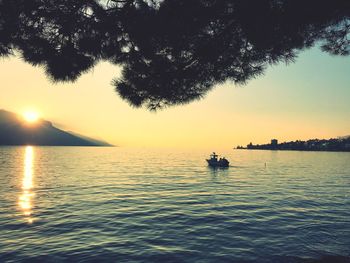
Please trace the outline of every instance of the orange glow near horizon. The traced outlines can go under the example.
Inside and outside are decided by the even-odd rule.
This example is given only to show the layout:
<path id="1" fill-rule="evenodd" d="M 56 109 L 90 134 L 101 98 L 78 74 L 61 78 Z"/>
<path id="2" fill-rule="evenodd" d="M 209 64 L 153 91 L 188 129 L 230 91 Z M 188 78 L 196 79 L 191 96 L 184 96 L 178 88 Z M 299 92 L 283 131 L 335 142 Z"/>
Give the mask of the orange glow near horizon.
<path id="1" fill-rule="evenodd" d="M 154 112 L 150 112 L 146 109 L 137 109 L 132 107 L 117 94 L 111 84 L 112 79 L 121 77 L 122 68 L 107 62 L 100 62 L 94 69 L 83 75 L 74 83 L 68 82 L 51 83 L 42 67 L 33 67 L 18 56 L 4 59 L 0 64 L 1 79 L 0 92 L 0 109 L 21 114 L 21 121 L 30 128 L 35 127 L 43 117 L 59 128 L 95 138 L 100 138 L 114 145 L 130 147 L 144 147 L 157 148 L 161 147 L 217 150 L 218 149 L 230 149 L 240 145 L 269 143 L 273 137 L 282 142 L 286 141 L 305 140 L 316 138 L 326 139 L 349 135 L 350 127 L 349 117 L 350 111 L 349 102 L 350 58 L 327 56 L 316 47 L 310 50 L 301 52 L 297 61 L 286 66 L 282 63 L 269 68 L 263 76 L 253 79 L 243 86 L 236 86 L 230 82 L 219 85 L 206 95 L 204 99 Z M 25 121 L 22 114 L 30 110 L 39 112 L 39 120 L 33 123 Z"/>

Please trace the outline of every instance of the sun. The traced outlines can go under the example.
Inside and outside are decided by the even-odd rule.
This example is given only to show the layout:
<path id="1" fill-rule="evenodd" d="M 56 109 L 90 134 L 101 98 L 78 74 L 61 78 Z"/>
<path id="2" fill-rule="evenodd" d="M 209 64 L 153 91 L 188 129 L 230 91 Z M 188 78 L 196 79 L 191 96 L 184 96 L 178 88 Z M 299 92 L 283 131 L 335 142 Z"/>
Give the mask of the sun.
<path id="1" fill-rule="evenodd" d="M 30 123 L 34 123 L 38 121 L 39 119 L 39 113 L 35 111 L 27 111 L 23 113 L 24 120 Z"/>

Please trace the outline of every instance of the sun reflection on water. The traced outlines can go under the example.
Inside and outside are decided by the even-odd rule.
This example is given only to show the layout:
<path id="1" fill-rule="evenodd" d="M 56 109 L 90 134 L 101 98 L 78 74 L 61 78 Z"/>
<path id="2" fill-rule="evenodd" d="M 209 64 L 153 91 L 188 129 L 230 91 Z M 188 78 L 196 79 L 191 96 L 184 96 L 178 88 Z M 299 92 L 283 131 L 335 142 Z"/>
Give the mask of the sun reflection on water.
<path id="1" fill-rule="evenodd" d="M 33 185 L 33 178 L 34 174 L 33 169 L 34 151 L 32 146 L 27 146 L 25 149 L 24 171 L 24 174 L 22 184 L 22 192 L 20 196 L 19 197 L 19 205 L 22 211 L 25 216 L 28 223 L 33 223 L 32 212 L 32 200 L 34 196 L 34 192 L 32 191 Z"/>

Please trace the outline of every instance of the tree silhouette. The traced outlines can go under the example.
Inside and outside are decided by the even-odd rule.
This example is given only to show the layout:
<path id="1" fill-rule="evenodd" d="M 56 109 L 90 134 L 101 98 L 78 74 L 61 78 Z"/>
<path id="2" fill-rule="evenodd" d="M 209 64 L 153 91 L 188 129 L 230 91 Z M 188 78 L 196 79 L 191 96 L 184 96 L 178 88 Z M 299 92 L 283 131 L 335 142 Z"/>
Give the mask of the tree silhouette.
<path id="1" fill-rule="evenodd" d="M 293 62 L 299 51 L 317 44 L 321 45 L 322 50 L 334 55 L 348 55 L 350 51 L 350 0 L 162 0 L 22 0 L 0 0 L 0 56 L 6 56 L 18 51 L 26 62 L 44 67 L 48 75 L 54 81 L 73 81 L 101 60 L 106 60 L 123 67 L 122 76 L 113 81 L 117 92 L 132 105 L 138 107 L 145 106 L 152 110 L 172 105 L 181 104 L 203 97 L 215 84 L 230 80 L 236 83 L 243 83 L 263 73 L 267 66 L 282 61 Z"/>

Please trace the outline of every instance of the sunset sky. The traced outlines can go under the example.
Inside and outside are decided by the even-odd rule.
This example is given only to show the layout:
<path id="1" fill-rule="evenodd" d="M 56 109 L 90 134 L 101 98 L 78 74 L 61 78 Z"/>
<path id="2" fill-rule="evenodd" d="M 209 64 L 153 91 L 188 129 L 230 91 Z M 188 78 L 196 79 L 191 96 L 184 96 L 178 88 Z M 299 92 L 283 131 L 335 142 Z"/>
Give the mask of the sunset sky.
<path id="1" fill-rule="evenodd" d="M 282 63 L 269 68 L 263 77 L 250 81 L 246 86 L 236 86 L 230 82 L 217 87 L 203 99 L 186 105 L 169 108 L 155 113 L 144 109 L 135 109 L 119 98 L 111 84 L 112 79 L 119 76 L 121 69 L 105 62 L 99 64 L 91 71 L 85 74 L 75 83 L 63 83 L 53 84 L 44 73 L 42 68 L 29 65 L 14 57 L 1 59 L 0 68 L 1 79 L 0 92 L 0 108 L 18 113 L 30 110 L 38 111 L 43 119 L 49 120 L 62 129 L 105 140 L 118 146 L 202 148 L 228 149 L 238 145 L 245 145 L 249 143 L 265 143 L 276 137 L 279 141 L 318 138 L 329 138 L 350 134 L 350 57 L 334 57 L 322 52 L 317 48 L 301 52 L 296 62 L 287 66 Z"/>

